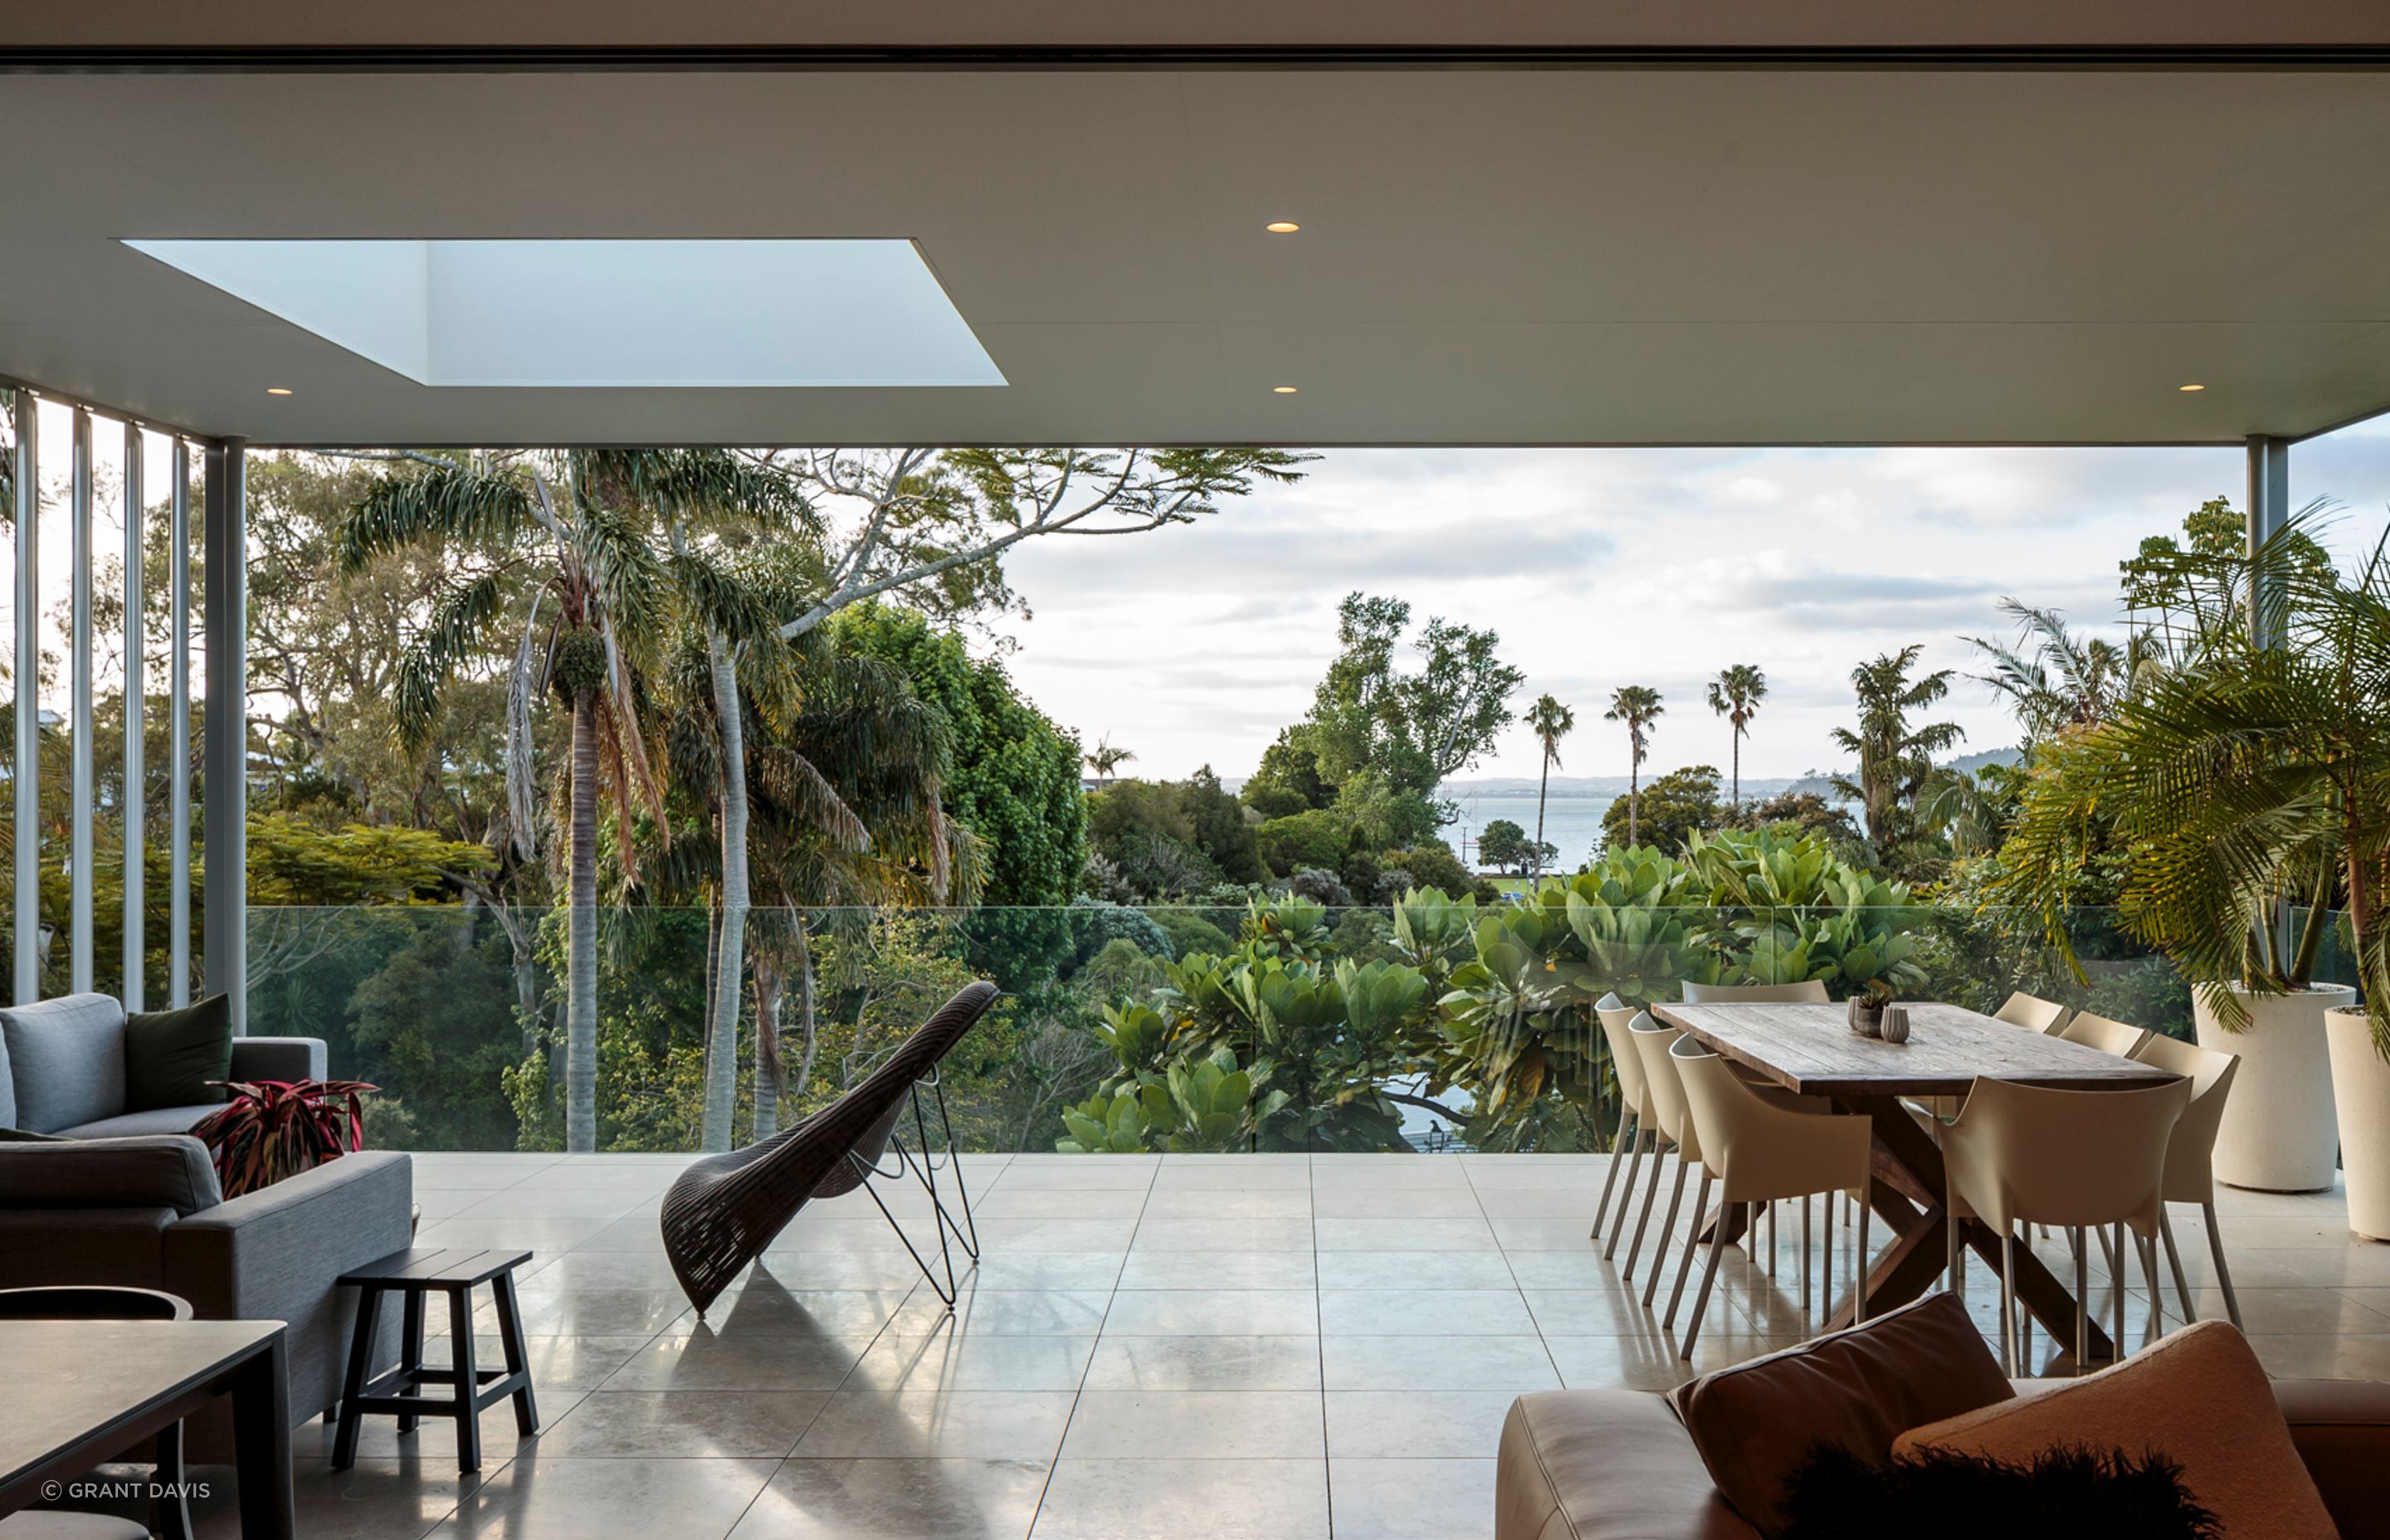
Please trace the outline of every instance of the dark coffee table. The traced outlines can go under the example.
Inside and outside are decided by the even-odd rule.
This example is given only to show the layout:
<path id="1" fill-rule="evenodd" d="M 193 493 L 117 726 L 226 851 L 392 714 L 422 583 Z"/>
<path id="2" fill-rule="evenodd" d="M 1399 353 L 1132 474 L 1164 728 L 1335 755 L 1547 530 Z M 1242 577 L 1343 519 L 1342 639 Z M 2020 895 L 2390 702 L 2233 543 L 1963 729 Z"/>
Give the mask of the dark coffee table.
<path id="1" fill-rule="evenodd" d="M 153 1321 L 48 1320 L 0 1322 L 0 1515 L 54 1495 L 45 1487 L 71 1481 L 225 1395 L 232 1397 L 241 1534 L 250 1540 L 289 1540 L 294 1532 L 284 1324 L 278 1321 Z"/>
<path id="2" fill-rule="evenodd" d="M 348 1469 L 354 1460 L 363 1414 L 397 1414 L 401 1434 L 411 1432 L 424 1415 L 451 1418 L 456 1421 L 458 1469 L 470 1473 L 482 1466 L 478 1414 L 502 1398 L 512 1397 L 520 1436 L 530 1437 L 539 1427 L 513 1278 L 515 1269 L 533 1255 L 528 1251 L 416 1248 L 399 1251 L 345 1274 L 338 1280 L 361 1290 L 340 1411 L 331 1466 Z M 493 1290 L 506 1368 L 477 1368 L 470 1290 L 486 1282 Z M 391 1374 L 369 1379 L 373 1345 L 384 1296 L 393 1292 L 402 1296 L 403 1322 L 400 1363 Z M 422 1361 L 424 1296 L 444 1293 L 450 1312 L 452 1361 L 448 1367 L 425 1367 Z M 424 1383 L 448 1386 L 451 1393 L 433 1397 L 420 1393 Z"/>

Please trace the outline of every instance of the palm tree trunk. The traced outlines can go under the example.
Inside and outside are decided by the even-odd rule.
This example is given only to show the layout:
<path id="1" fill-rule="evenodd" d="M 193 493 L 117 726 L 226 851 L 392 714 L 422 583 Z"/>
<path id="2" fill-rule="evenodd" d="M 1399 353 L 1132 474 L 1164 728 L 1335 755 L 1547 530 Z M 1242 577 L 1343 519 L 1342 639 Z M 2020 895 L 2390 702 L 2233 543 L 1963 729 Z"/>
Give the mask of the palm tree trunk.
<path id="1" fill-rule="evenodd" d="M 1731 776 L 1730 806 L 1736 813 L 1740 812 L 1739 767 L 1741 729 L 1736 728 L 1731 737 Z"/>
<path id="2" fill-rule="evenodd" d="M 745 925 L 750 905 L 748 843 L 749 814 L 739 694 L 731 651 L 721 637 L 710 641 L 710 666 L 722 755 L 723 777 L 721 815 L 722 919 L 709 1027 L 701 1149 L 710 1153 L 726 1151 L 731 1147 L 739 1059 L 738 1040 Z"/>
<path id="3" fill-rule="evenodd" d="M 1539 846 L 1543 841 L 1545 827 L 1545 808 L 1548 796 L 1548 772 L 1551 762 L 1550 743 L 1546 742 L 1539 782 L 1538 813 L 1536 839 Z"/>
<path id="4" fill-rule="evenodd" d="M 816 980 L 806 917 L 801 912 L 794 917 L 795 951 L 798 961 L 798 1009 L 801 1042 L 801 1055 L 795 1080 L 785 1095 L 792 1106 L 806 1089 L 818 1050 Z"/>
<path id="5" fill-rule="evenodd" d="M 779 1003 L 783 982 L 768 949 L 758 949 L 752 966 L 756 1020 L 756 1080 L 753 1097 L 753 1139 L 759 1143 L 773 1136 L 778 1130 L 778 1115 L 789 1094 L 779 1039 Z"/>
<path id="6" fill-rule="evenodd" d="M 1639 814 L 1639 753 L 1631 757 L 1630 767 L 1629 847 L 1636 846 L 1639 841 L 1638 817 Z"/>
<path id="7" fill-rule="evenodd" d="M 584 688 L 574 694 L 572 752 L 571 824 L 566 1092 L 566 1140 L 568 1152 L 587 1152 L 595 1150 L 596 1124 L 597 981 L 598 977 L 597 846 L 598 758 L 595 691 Z"/>

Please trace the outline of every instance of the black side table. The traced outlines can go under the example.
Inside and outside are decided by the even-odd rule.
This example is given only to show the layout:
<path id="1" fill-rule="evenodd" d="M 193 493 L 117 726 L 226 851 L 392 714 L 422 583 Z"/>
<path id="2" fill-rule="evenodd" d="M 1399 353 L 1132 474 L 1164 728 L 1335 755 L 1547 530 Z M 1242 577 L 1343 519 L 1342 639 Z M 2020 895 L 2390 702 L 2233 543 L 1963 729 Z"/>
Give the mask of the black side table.
<path id="1" fill-rule="evenodd" d="M 482 1466 L 478 1417 L 481 1411 L 511 1395 L 520 1436 L 529 1437 L 539 1428 L 514 1283 L 514 1270 L 533 1256 L 529 1251 L 417 1248 L 393 1253 L 342 1276 L 339 1281 L 361 1290 L 340 1412 L 331 1468 L 348 1469 L 354 1462 L 361 1417 L 367 1413 L 395 1413 L 400 1433 L 411 1432 L 425 1414 L 456 1419 L 458 1469 L 470 1473 Z M 503 1370 L 476 1368 L 471 1290 L 485 1281 L 492 1286 L 506 1367 Z M 391 1291 L 402 1295 L 403 1327 L 399 1366 L 390 1374 L 368 1380 L 370 1359 L 383 1296 Z M 436 1290 L 448 1296 L 453 1362 L 449 1367 L 425 1367 L 422 1361 L 424 1296 Z M 419 1392 L 426 1382 L 452 1387 L 450 1395 L 432 1397 Z"/>

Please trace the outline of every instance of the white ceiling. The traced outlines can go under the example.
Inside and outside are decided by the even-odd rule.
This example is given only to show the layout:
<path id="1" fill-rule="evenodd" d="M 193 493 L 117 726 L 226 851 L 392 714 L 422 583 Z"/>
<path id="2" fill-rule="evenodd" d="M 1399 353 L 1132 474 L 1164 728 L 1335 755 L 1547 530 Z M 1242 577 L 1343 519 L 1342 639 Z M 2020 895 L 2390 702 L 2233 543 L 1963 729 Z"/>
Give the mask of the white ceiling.
<path id="1" fill-rule="evenodd" d="M 1125 71 L 12 75 L 0 78 L 8 160 L 0 231 L 0 373 L 196 430 L 284 443 L 1202 442 L 1552 443 L 2225 442 L 2251 432 L 2304 433 L 2390 405 L 2390 77 L 2360 71 Z M 913 238 L 1009 384 L 989 389 L 483 390 L 423 387 L 122 246 L 123 237 L 880 237 Z"/>

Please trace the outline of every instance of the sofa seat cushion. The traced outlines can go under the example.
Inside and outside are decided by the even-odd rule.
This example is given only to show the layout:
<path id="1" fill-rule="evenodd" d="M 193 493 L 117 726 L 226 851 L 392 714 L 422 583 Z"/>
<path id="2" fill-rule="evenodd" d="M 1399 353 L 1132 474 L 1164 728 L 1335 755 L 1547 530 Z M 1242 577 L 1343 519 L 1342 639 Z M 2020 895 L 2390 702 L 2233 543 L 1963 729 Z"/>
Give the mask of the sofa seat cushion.
<path id="1" fill-rule="evenodd" d="M 2016 1398 L 1909 1430 L 1895 1442 L 1896 1457 L 1932 1450 L 2014 1463 L 2062 1444 L 2158 1452 L 2180 1466 L 2183 1484 L 2196 1501 L 2215 1514 L 2226 1536 L 2265 1536 L 2268 1540 L 2334 1540 L 2339 1533 L 2304 1461 L 2265 1372 L 2246 1341 L 2229 1324 L 2211 1319 L 2174 1333 L 2114 1367 L 2035 1397 Z"/>
<path id="2" fill-rule="evenodd" d="M 1782 1528 L 1784 1491 L 1818 1443 L 1831 1444 L 1872 1465 L 1889 1459 L 1896 1438 L 1908 1429 L 2012 1398 L 2013 1392 L 1961 1303 L 1950 1293 L 1934 1293 L 1855 1327 L 1705 1375 L 1668 1395 L 1719 1490 L 1740 1513 L 1764 1532 Z"/>
<path id="3" fill-rule="evenodd" d="M 1494 1540 L 1757 1540 L 1757 1533 L 1722 1499 L 1680 1422 L 1662 1397 L 1640 1392 L 1579 1391 L 1531 1393 L 1512 1403 L 1499 1441 Z"/>
<path id="4" fill-rule="evenodd" d="M 229 1079 L 234 1039 L 229 995 L 219 994 L 181 1008 L 128 1014 L 125 1020 L 126 1080 L 124 1111 L 135 1112 L 226 1101 L 228 1094 L 220 1083 Z"/>
<path id="5" fill-rule="evenodd" d="M 60 1130 L 59 1134 L 66 1138 L 83 1140 L 127 1137 L 143 1136 L 188 1134 L 199 1121 L 222 1110 L 222 1104 L 185 1106 L 128 1112 Z"/>
<path id="6" fill-rule="evenodd" d="M 2390 1383 L 2357 1380 L 2276 1380 L 2273 1388 L 2300 1455 L 2344 1537 L 2390 1534 Z"/>
<path id="7" fill-rule="evenodd" d="M 13 1125 L 36 1132 L 53 1132 L 118 1115 L 125 1110 L 125 1019 L 121 1004 L 111 996 L 84 993 L 0 1009 L 0 1037 L 5 1039 L 17 1107 Z"/>
<path id="8" fill-rule="evenodd" d="M 205 1147 L 196 1138 L 179 1135 L 0 1145 L 0 1190 L 9 1210 L 138 1208 L 162 1207 L 186 1217 L 217 1208 L 224 1202 L 221 1186 Z"/>

